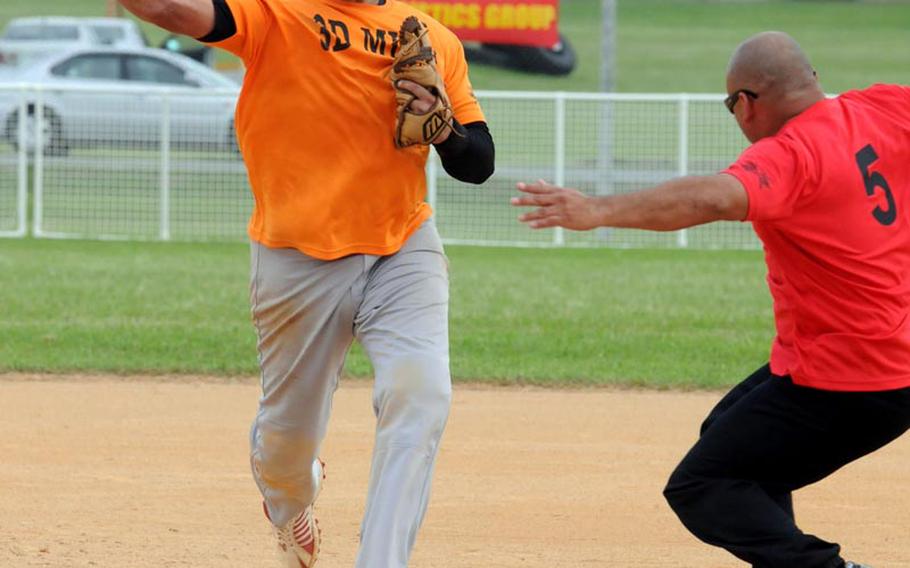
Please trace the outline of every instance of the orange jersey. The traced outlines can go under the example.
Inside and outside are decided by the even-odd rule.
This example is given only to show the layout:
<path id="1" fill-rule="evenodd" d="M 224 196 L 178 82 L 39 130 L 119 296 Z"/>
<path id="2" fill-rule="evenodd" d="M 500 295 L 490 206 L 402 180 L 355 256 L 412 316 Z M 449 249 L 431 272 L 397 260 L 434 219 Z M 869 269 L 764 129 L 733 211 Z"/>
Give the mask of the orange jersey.
<path id="1" fill-rule="evenodd" d="M 430 37 L 456 118 L 462 124 L 485 120 L 471 89 L 462 44 L 448 29 L 416 9 L 396 0 L 377 5 L 338 0 L 227 0 L 238 29 L 232 37 L 214 44 L 239 56 L 248 68 L 237 109 L 236 129 L 256 202 L 248 229 L 251 239 L 270 247 L 294 248 L 313 257 L 330 260 L 357 253 L 379 255 L 393 254 L 433 212 L 425 200 L 426 184 L 424 169 L 429 149 L 423 145 L 396 149 L 393 138 L 396 115 L 395 94 L 388 77 L 399 27 L 406 16 L 415 15 L 428 26 Z"/>

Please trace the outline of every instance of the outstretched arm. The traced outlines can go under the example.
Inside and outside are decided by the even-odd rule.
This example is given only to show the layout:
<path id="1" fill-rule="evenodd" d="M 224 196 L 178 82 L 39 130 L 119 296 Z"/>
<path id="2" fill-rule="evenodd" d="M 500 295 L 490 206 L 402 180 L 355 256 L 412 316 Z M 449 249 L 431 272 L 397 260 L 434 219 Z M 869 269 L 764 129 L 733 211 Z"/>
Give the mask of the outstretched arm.
<path id="1" fill-rule="evenodd" d="M 575 230 L 588 230 L 598 227 L 621 227 L 663 231 L 671 231 L 719 220 L 744 220 L 748 212 L 748 197 L 745 189 L 737 178 L 725 174 L 677 178 L 648 189 L 626 194 L 603 196 L 588 196 L 576 190 L 554 186 L 542 181 L 532 184 L 518 183 L 518 189 L 525 194 L 512 199 L 512 205 L 537 208 L 520 216 L 519 220 L 536 229 L 559 226 Z"/>
<path id="2" fill-rule="evenodd" d="M 177 34 L 198 38 L 205 36 L 211 32 L 215 24 L 215 12 L 212 0 L 118 0 L 124 7 L 141 19 Z"/>

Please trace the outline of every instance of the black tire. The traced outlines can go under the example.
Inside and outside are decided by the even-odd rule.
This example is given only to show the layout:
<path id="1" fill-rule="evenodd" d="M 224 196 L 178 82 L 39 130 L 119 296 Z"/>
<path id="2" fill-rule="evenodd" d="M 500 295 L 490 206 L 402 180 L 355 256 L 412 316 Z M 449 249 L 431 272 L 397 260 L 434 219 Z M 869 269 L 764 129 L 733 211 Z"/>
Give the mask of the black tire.
<path id="1" fill-rule="evenodd" d="M 3 139 L 9 144 L 18 152 L 18 114 L 15 110 L 7 116 L 4 123 Z"/>
<path id="2" fill-rule="evenodd" d="M 65 139 L 62 121 L 58 114 L 46 106 L 43 110 L 45 130 L 42 138 L 45 156 L 64 156 L 68 154 L 69 149 Z M 18 131 L 19 127 L 19 112 L 12 112 L 6 119 L 6 137 L 15 150 L 19 151 Z M 34 116 L 35 105 L 28 104 L 28 113 L 30 117 Z M 30 152 L 34 152 L 34 148 L 26 148 Z"/>
<path id="3" fill-rule="evenodd" d="M 62 121 L 58 115 L 49 109 L 45 108 L 44 115 L 48 125 L 48 135 L 45 144 L 45 156 L 64 156 L 68 154 L 69 149 L 64 137 L 64 133 Z"/>
<path id="4" fill-rule="evenodd" d="M 471 64 L 481 64 L 505 68 L 513 68 L 510 61 L 512 57 L 507 53 L 491 49 L 491 44 L 480 44 L 471 42 L 464 44 L 464 50 L 467 61 Z"/>
<path id="5" fill-rule="evenodd" d="M 560 34 L 558 43 L 550 48 L 500 44 L 482 44 L 479 49 L 466 49 L 469 60 L 531 73 L 561 76 L 567 75 L 573 71 L 577 63 L 577 56 L 571 44 L 566 37 Z"/>

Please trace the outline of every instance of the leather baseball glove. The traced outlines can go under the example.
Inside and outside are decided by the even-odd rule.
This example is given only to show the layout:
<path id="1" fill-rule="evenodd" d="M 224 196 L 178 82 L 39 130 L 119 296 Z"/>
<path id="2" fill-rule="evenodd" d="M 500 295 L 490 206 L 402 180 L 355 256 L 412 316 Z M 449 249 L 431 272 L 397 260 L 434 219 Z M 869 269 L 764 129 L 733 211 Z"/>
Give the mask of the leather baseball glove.
<path id="1" fill-rule="evenodd" d="M 397 48 L 394 56 L 390 77 L 396 94 L 397 110 L 395 137 L 396 146 L 401 148 L 417 144 L 429 145 L 447 129 L 453 127 L 453 111 L 442 80 L 436 68 L 436 58 L 430 42 L 427 26 L 414 16 L 409 16 L 403 21 L 396 41 Z M 411 104 L 416 98 L 414 94 L 399 87 L 400 80 L 409 80 L 425 88 L 436 97 L 435 104 L 426 112 L 418 113 L 411 109 Z"/>

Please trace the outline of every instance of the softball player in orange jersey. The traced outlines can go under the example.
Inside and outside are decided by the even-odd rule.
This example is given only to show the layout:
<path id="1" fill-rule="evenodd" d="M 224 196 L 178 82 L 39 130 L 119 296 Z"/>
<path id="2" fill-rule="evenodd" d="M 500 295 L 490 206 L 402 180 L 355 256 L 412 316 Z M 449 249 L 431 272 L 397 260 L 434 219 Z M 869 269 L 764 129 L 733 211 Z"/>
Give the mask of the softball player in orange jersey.
<path id="1" fill-rule="evenodd" d="M 251 435 L 251 462 L 268 517 L 276 528 L 283 567 L 311 567 L 316 560 L 320 539 L 312 508 L 324 474 L 318 457 L 347 351 L 355 338 L 362 344 L 375 370 L 373 403 L 378 425 L 356 568 L 405 567 L 427 506 L 436 452 L 447 418 L 451 397 L 447 327 L 448 285 L 446 259 L 425 198 L 427 145 L 396 148 L 393 138 L 396 114 L 395 93 L 388 79 L 397 32 L 405 17 L 416 14 L 426 25 L 456 121 L 433 141 L 448 173 L 463 181 L 482 184 L 493 171 L 493 144 L 479 105 L 473 97 L 461 43 L 438 22 L 395 0 L 120 0 L 135 15 L 174 32 L 199 38 L 238 55 L 248 68 L 236 115 L 237 134 L 256 202 L 248 230 L 251 241 L 251 302 L 262 373 L 262 397 Z M 421 113 L 435 102 L 435 95 L 415 84 L 404 85 L 416 95 L 411 108 Z"/>

